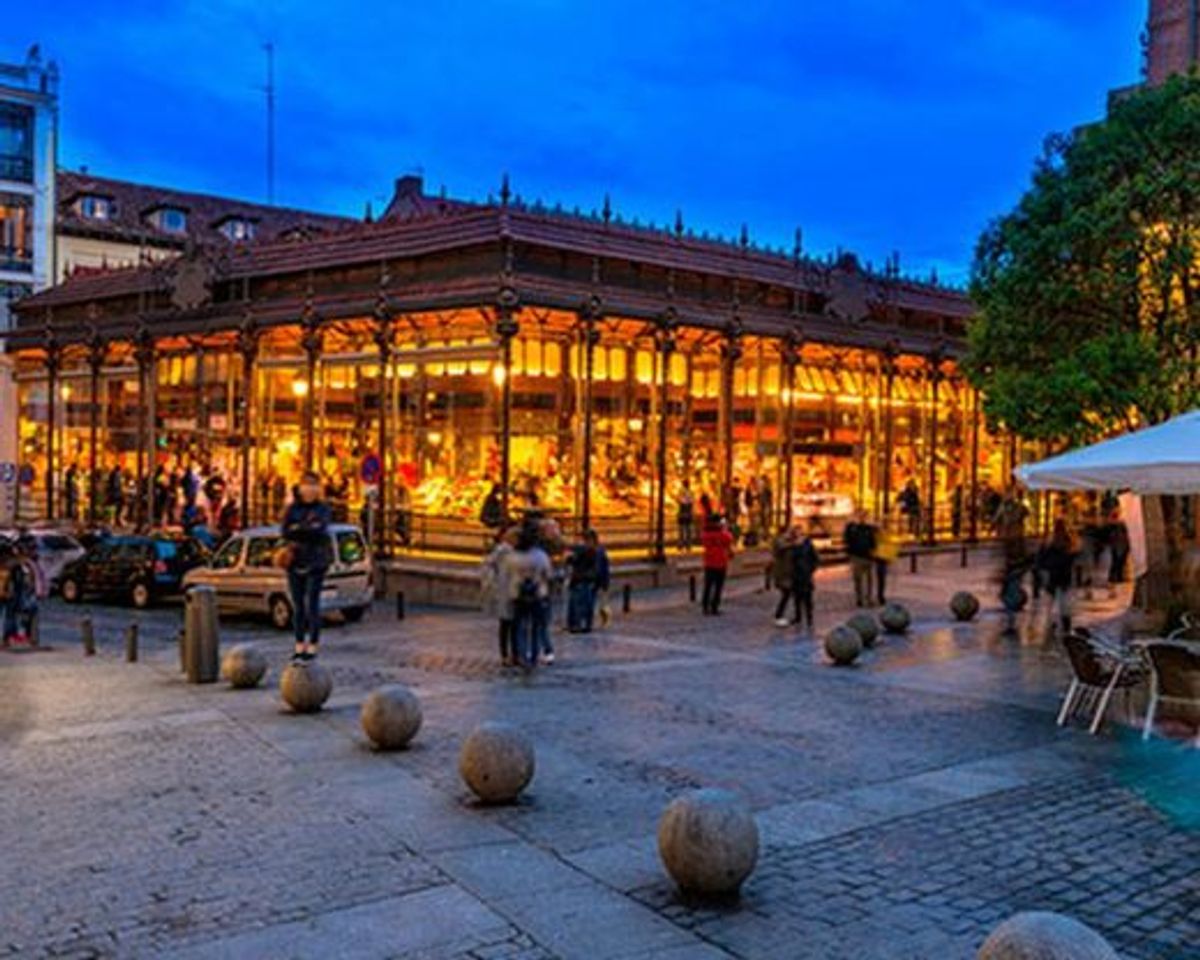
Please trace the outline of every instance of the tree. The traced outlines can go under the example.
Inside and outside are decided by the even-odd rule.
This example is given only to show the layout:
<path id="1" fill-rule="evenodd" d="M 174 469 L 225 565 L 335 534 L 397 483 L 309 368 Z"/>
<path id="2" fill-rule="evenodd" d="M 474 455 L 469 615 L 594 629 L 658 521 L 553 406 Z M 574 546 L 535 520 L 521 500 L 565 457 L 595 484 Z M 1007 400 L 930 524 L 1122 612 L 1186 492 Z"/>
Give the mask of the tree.
<path id="1" fill-rule="evenodd" d="M 1141 423 L 1154 423 L 1197 405 L 1200 394 L 1200 78 L 1196 72 L 1138 92 L 1116 103 L 1105 121 L 1048 140 L 1029 189 L 1013 211 L 992 223 L 978 241 L 970 288 L 980 314 L 970 328 L 966 375 L 984 394 L 984 410 L 990 421 L 1028 438 L 1077 443 Z"/>

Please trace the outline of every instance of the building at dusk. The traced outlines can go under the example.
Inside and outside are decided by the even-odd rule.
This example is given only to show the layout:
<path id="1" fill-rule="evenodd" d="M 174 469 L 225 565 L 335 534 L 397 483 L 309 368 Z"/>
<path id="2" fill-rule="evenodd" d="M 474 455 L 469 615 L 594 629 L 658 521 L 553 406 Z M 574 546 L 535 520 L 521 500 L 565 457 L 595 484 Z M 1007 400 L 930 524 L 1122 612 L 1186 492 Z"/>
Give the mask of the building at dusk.
<path id="1" fill-rule="evenodd" d="M 504 187 L 495 201 L 473 203 L 426 195 L 417 178 L 406 177 L 380 221 L 223 249 L 197 248 L 174 260 L 76 276 L 21 304 L 13 350 L 19 370 L 22 458 L 35 478 L 24 499 L 31 514 L 60 516 L 63 500 L 57 479 L 70 463 L 87 476 L 117 464 L 141 479 L 160 465 L 220 472 L 241 492 L 252 520 L 274 519 L 302 469 L 321 471 L 355 512 L 369 499 L 381 511 L 375 537 L 384 552 L 470 558 L 484 549 L 480 508 L 495 484 L 513 512 L 536 506 L 572 531 L 594 525 L 615 548 L 661 558 L 676 541 L 676 511 L 684 486 L 719 505 L 748 484 L 770 490 L 765 516 L 740 521 L 768 527 L 798 515 L 816 524 L 858 503 L 878 517 L 895 518 L 897 490 L 912 481 L 938 536 L 950 531 L 954 501 L 1007 477 L 1009 448 L 986 434 L 975 395 L 956 369 L 972 307 L 960 291 L 903 277 L 895 265 L 871 271 L 850 255 L 824 260 L 755 246 L 747 234 L 728 242 L 695 235 L 680 221 L 668 228 L 633 226 L 605 208 L 592 216 L 522 203 Z"/>
<path id="2" fill-rule="evenodd" d="M 1150 9 L 1145 41 L 1146 65 L 1146 81 L 1152 85 L 1162 84 L 1171 74 L 1184 73 L 1200 62 L 1200 3 L 1195 0 L 1150 0 Z"/>

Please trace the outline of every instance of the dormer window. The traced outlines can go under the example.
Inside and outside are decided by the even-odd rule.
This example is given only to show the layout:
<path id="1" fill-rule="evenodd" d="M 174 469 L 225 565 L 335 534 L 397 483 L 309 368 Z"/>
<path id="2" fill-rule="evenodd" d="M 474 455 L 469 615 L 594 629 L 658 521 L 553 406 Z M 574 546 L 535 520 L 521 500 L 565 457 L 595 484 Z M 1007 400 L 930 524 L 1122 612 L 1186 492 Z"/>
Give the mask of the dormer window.
<path id="1" fill-rule="evenodd" d="M 114 201 L 109 197 L 88 194 L 83 196 L 78 200 L 77 207 L 79 215 L 86 219 L 92 220 L 105 221 L 113 219 L 115 214 L 115 208 Z"/>
<path id="2" fill-rule="evenodd" d="M 252 240 L 255 234 L 255 226 L 253 222 L 247 219 L 239 217 L 231 217 L 224 221 L 218 229 L 231 241 L 240 242 Z"/>
<path id="3" fill-rule="evenodd" d="M 167 206 L 159 208 L 152 213 L 150 219 L 155 226 L 163 232 L 181 234 L 187 231 L 187 213 L 182 208 Z"/>

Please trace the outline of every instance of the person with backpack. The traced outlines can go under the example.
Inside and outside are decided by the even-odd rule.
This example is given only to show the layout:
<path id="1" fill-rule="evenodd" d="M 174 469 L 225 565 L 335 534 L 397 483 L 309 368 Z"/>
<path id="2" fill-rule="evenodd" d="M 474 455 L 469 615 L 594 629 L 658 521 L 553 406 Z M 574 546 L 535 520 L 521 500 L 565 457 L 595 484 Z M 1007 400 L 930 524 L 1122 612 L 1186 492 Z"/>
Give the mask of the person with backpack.
<path id="1" fill-rule="evenodd" d="M 729 567 L 734 556 L 734 538 L 721 514 L 714 514 L 708 519 L 701 537 L 703 552 L 704 581 L 702 600 L 702 610 L 704 615 L 715 616 L 719 615 L 723 589 Z"/>
<path id="2" fill-rule="evenodd" d="M 322 486 L 316 473 L 309 471 L 304 473 L 298 486 L 297 497 L 288 507 L 282 520 L 282 533 L 289 556 L 284 557 L 292 606 L 295 642 L 294 661 L 310 661 L 317 656 L 320 633 L 320 597 L 326 573 L 332 561 L 329 529 L 331 514 L 329 506 L 321 498 Z"/>
<path id="3" fill-rule="evenodd" d="M 554 654 L 549 646 L 550 584 L 553 573 L 553 566 L 549 556 L 540 544 L 540 532 L 537 523 L 526 523 L 520 528 L 514 550 L 505 559 L 509 592 L 513 605 L 513 638 L 517 660 L 527 669 L 535 668 L 545 650 L 543 663 L 553 663 Z"/>

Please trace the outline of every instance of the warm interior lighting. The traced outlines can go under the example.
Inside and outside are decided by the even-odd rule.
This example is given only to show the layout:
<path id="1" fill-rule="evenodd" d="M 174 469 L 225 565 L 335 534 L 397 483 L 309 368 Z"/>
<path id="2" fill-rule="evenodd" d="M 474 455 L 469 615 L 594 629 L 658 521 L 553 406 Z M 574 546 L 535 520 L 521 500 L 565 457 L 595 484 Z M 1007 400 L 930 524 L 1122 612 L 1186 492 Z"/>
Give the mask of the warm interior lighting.
<path id="1" fill-rule="evenodd" d="M 495 364 L 492 368 L 492 379 L 496 386 L 502 386 L 506 379 L 506 372 L 504 366 L 500 364 Z"/>
<path id="2" fill-rule="evenodd" d="M 309 392 L 309 385 L 308 380 L 301 378 L 292 381 L 291 389 L 295 397 L 300 398 L 306 397 Z"/>
<path id="3" fill-rule="evenodd" d="M 72 387 L 68 384 L 62 384 L 60 391 L 61 396 L 64 401 L 69 400 L 72 394 Z"/>

